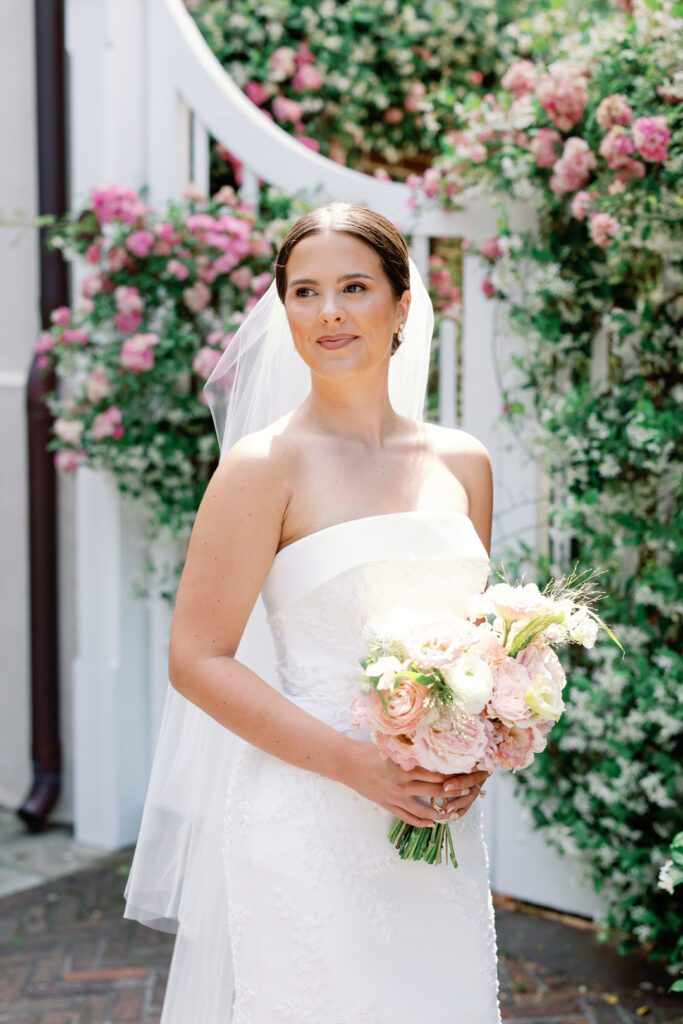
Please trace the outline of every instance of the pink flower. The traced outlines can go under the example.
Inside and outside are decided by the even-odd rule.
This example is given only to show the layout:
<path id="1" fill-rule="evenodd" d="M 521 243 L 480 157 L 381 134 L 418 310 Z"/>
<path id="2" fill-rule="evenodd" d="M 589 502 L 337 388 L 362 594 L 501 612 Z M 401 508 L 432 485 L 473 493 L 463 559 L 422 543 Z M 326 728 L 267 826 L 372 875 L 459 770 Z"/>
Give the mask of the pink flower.
<path id="1" fill-rule="evenodd" d="M 422 180 L 422 187 L 424 194 L 427 198 L 433 198 L 438 195 L 439 187 L 441 180 L 441 174 L 438 168 L 432 167 L 425 170 Z"/>
<path id="2" fill-rule="evenodd" d="M 144 311 L 144 302 L 137 288 L 130 286 L 120 286 L 115 289 L 115 299 L 117 311 L 124 314 L 140 313 Z"/>
<path id="3" fill-rule="evenodd" d="M 611 239 L 617 235 L 619 231 L 619 223 L 614 217 L 607 213 L 593 212 L 589 214 L 589 228 L 591 237 L 594 243 L 600 247 L 606 248 L 610 245 Z"/>
<path id="4" fill-rule="evenodd" d="M 211 290 L 206 284 L 198 280 L 195 284 L 183 291 L 183 298 L 185 303 L 190 310 L 195 313 L 199 312 L 207 306 L 211 299 Z"/>
<path id="5" fill-rule="evenodd" d="M 538 720 L 545 722 L 556 722 L 565 708 L 561 696 L 567 678 L 560 662 L 552 648 L 542 643 L 532 643 L 519 652 L 515 659 L 528 671 L 531 684 L 525 696 L 525 701 Z"/>
<path id="6" fill-rule="evenodd" d="M 518 97 L 533 92 L 536 85 L 537 75 L 535 66 L 531 61 L 522 59 L 514 62 L 506 72 L 501 80 L 501 84 L 503 88 L 513 93 Z"/>
<path id="7" fill-rule="evenodd" d="M 579 190 L 575 195 L 572 200 L 570 208 L 573 217 L 580 221 L 585 220 L 589 207 L 593 201 L 593 197 L 590 192 L 583 190 Z"/>
<path id="8" fill-rule="evenodd" d="M 111 393 L 112 388 L 109 380 L 103 368 L 99 367 L 94 367 L 87 378 L 86 387 L 87 396 L 89 401 L 94 404 Z"/>
<path id="9" fill-rule="evenodd" d="M 296 101 L 291 100 L 281 94 L 274 98 L 272 105 L 274 115 L 277 120 L 283 122 L 297 122 L 301 119 L 303 112 L 302 105 Z"/>
<path id="10" fill-rule="evenodd" d="M 296 68 L 296 53 L 291 47 L 283 46 L 275 49 L 271 55 L 269 66 L 270 76 L 274 81 L 281 81 L 292 76 L 295 72 Z"/>
<path id="11" fill-rule="evenodd" d="M 185 199 L 196 202 L 206 202 L 208 198 L 206 192 L 198 183 L 191 182 L 182 189 L 182 197 Z"/>
<path id="12" fill-rule="evenodd" d="M 154 225 L 154 232 L 159 240 L 171 244 L 176 244 L 179 240 L 174 225 L 168 222 L 160 222 Z"/>
<path id="13" fill-rule="evenodd" d="M 186 280 L 189 276 L 190 271 L 186 264 L 185 264 L 175 258 L 168 261 L 166 268 L 167 272 L 172 276 L 181 281 Z"/>
<path id="14" fill-rule="evenodd" d="M 70 308 L 66 306 L 55 308 L 50 315 L 51 324 L 61 327 L 66 327 L 70 324 L 71 312 Z"/>
<path id="15" fill-rule="evenodd" d="M 483 240 L 480 244 L 479 248 L 482 255 L 491 260 L 495 260 L 504 254 L 497 237 L 492 237 Z"/>
<path id="16" fill-rule="evenodd" d="M 246 83 L 244 90 L 248 98 L 255 104 L 259 106 L 266 102 L 269 96 L 269 93 L 266 87 L 260 82 L 252 80 Z"/>
<path id="17" fill-rule="evenodd" d="M 588 91 L 585 77 L 577 72 L 558 69 L 541 77 L 536 90 L 536 94 L 551 121 L 562 131 L 568 131 L 581 120 L 588 100 Z"/>
<path id="18" fill-rule="evenodd" d="M 635 148 L 634 142 L 624 127 L 617 124 L 610 128 L 601 143 L 599 150 L 600 155 L 604 158 L 611 169 L 618 169 L 626 165 L 630 160 Z"/>
<path id="19" fill-rule="evenodd" d="M 668 146 L 672 135 L 664 117 L 660 116 L 642 117 L 634 121 L 632 127 L 633 135 L 636 147 L 641 157 L 648 162 L 665 162 L 668 156 Z"/>
<path id="20" fill-rule="evenodd" d="M 455 716 L 445 716 L 417 730 L 413 740 L 413 746 L 420 765 L 432 771 L 448 773 L 467 773 L 477 768 L 487 770 L 491 768 L 487 757 L 488 732 L 484 722 L 480 717 L 458 712 Z"/>
<path id="21" fill-rule="evenodd" d="M 395 736 L 379 732 L 374 735 L 374 741 L 381 755 L 391 760 L 407 772 L 419 766 L 420 762 L 416 754 L 413 740 L 410 736 L 400 735 Z"/>
<path id="22" fill-rule="evenodd" d="M 102 251 L 102 244 L 100 240 L 91 244 L 86 251 L 86 261 L 92 264 L 96 264 L 101 259 Z"/>
<path id="23" fill-rule="evenodd" d="M 202 346 L 194 357 L 192 364 L 193 369 L 197 375 L 206 380 L 210 375 L 217 364 L 221 356 L 221 352 L 215 348 L 208 346 Z"/>
<path id="24" fill-rule="evenodd" d="M 596 114 L 596 120 L 600 128 L 605 132 L 616 125 L 627 125 L 631 122 L 633 115 L 632 109 L 623 95 L 617 93 L 604 98 L 599 105 Z"/>
<path id="25" fill-rule="evenodd" d="M 34 345 L 34 351 L 38 354 L 44 354 L 48 352 L 53 348 L 57 341 L 56 337 L 49 333 L 41 334 Z"/>
<path id="26" fill-rule="evenodd" d="M 589 179 L 591 170 L 595 168 L 597 161 L 588 144 L 585 140 L 577 137 L 570 137 L 565 143 L 563 154 L 553 167 L 553 173 L 550 180 L 550 186 L 553 192 L 557 195 L 576 190 L 583 187 Z"/>
<path id="27" fill-rule="evenodd" d="M 93 423 L 93 433 L 96 440 L 100 441 L 110 437 L 116 440 L 123 436 L 124 430 L 122 423 L 122 413 L 119 407 L 111 406 L 96 417 Z"/>
<path id="28" fill-rule="evenodd" d="M 247 266 L 242 266 L 235 270 L 230 275 L 230 282 L 237 288 L 243 290 L 248 289 L 253 277 L 253 271 Z"/>
<path id="29" fill-rule="evenodd" d="M 71 420 L 59 418 L 54 422 L 54 432 L 59 439 L 68 444 L 77 445 L 80 443 L 85 426 L 83 420 Z"/>
<path id="30" fill-rule="evenodd" d="M 120 361 L 122 367 L 134 373 L 139 373 L 150 369 L 154 364 L 154 347 L 160 340 L 158 335 L 154 333 L 143 333 L 134 335 L 125 341 L 122 347 Z"/>
<path id="31" fill-rule="evenodd" d="M 144 230 L 138 230 L 130 234 L 126 240 L 125 244 L 129 251 L 140 258 L 145 258 L 150 254 L 155 242 L 155 237 L 150 231 Z"/>
<path id="32" fill-rule="evenodd" d="M 494 686 L 493 695 L 489 703 L 489 710 L 492 716 L 498 718 L 509 726 L 517 725 L 529 721 L 534 715 L 524 698 L 531 684 L 531 680 L 528 672 L 523 665 L 513 658 L 508 657 L 501 663 L 491 666 L 494 679 Z"/>
<path id="33" fill-rule="evenodd" d="M 421 669 L 439 668 L 453 663 L 463 651 L 477 639 L 477 628 L 470 622 L 463 618 L 447 615 L 425 624 L 420 624 L 404 639 L 409 658 L 418 664 Z"/>
<path id="34" fill-rule="evenodd" d="M 293 88 L 297 91 L 316 91 L 320 89 L 324 82 L 324 77 L 311 63 L 305 63 L 300 66 L 296 73 L 292 82 Z"/>
<path id="35" fill-rule="evenodd" d="M 101 275 L 97 274 L 95 274 L 84 277 L 81 283 L 81 294 L 86 297 L 91 297 L 100 293 L 103 287 Z"/>
<path id="36" fill-rule="evenodd" d="M 404 109 L 409 112 L 418 112 L 425 100 L 426 94 L 426 87 L 424 83 L 420 81 L 413 81 L 408 90 L 407 96 L 404 102 Z"/>
<path id="37" fill-rule="evenodd" d="M 466 152 L 466 155 L 473 164 L 481 164 L 485 162 L 488 155 L 486 146 L 479 142 L 474 141 L 470 144 Z"/>
<path id="38" fill-rule="evenodd" d="M 319 142 L 311 137 L 304 134 L 298 134 L 297 137 L 298 141 L 307 148 L 308 148 L 315 152 L 320 152 L 320 146 Z"/>
<path id="39" fill-rule="evenodd" d="M 529 766 L 534 758 L 534 754 L 540 752 L 546 747 L 547 739 L 543 732 L 534 725 L 506 727 L 500 723 L 495 724 L 494 740 L 496 747 L 496 759 L 501 768 L 515 772 Z"/>
<path id="40" fill-rule="evenodd" d="M 482 72 L 475 69 L 476 70 L 471 70 L 467 73 L 467 77 L 471 84 L 475 85 L 475 86 L 479 85 L 483 82 L 484 76 Z"/>
<path id="41" fill-rule="evenodd" d="M 554 608 L 552 602 L 540 593 L 537 584 L 513 585 L 506 583 L 500 583 L 492 586 L 480 594 L 473 594 L 468 601 L 468 612 L 471 617 L 493 614 L 509 622 L 520 619 L 529 620 Z"/>
<path id="42" fill-rule="evenodd" d="M 116 273 L 120 271 L 130 263 L 129 257 L 126 251 L 123 247 L 116 247 L 109 251 L 108 257 L 109 265 L 112 272 Z"/>
<path id="43" fill-rule="evenodd" d="M 79 328 L 72 328 L 64 330 L 61 340 L 64 344 L 85 345 L 89 340 L 89 336 L 86 330 Z"/>
<path id="44" fill-rule="evenodd" d="M 404 111 L 398 107 L 390 107 L 383 113 L 383 122 L 389 125 L 396 125 L 401 123 L 404 118 Z"/>
<path id="45" fill-rule="evenodd" d="M 538 167 L 551 167 L 557 159 L 557 147 L 561 142 L 561 135 L 553 129 L 542 127 L 537 133 L 531 141 L 529 147 Z"/>
<path id="46" fill-rule="evenodd" d="M 128 224 L 133 224 L 147 212 L 147 208 L 142 202 L 137 192 L 132 189 L 114 185 L 101 189 L 95 189 L 92 194 L 92 207 L 101 225 L 116 220 Z"/>
<path id="47" fill-rule="evenodd" d="M 262 295 L 270 285 L 273 279 L 272 275 L 268 270 L 258 275 L 256 275 L 252 278 L 250 286 L 253 293 L 258 296 Z"/>
<path id="48" fill-rule="evenodd" d="M 87 453 L 83 450 L 75 449 L 59 451 L 55 453 L 53 461 L 56 469 L 65 472 L 74 472 L 82 465 L 87 462 Z"/>
<path id="49" fill-rule="evenodd" d="M 645 166 L 641 161 L 634 159 L 629 159 L 615 173 L 615 181 L 611 183 L 609 190 L 611 195 L 625 190 L 625 185 L 634 179 L 640 179 L 646 174 Z"/>
<path id="50" fill-rule="evenodd" d="M 489 276 L 485 276 L 483 280 L 481 285 L 483 294 L 488 298 L 492 298 L 496 296 L 497 292 L 495 286 L 493 282 Z"/>

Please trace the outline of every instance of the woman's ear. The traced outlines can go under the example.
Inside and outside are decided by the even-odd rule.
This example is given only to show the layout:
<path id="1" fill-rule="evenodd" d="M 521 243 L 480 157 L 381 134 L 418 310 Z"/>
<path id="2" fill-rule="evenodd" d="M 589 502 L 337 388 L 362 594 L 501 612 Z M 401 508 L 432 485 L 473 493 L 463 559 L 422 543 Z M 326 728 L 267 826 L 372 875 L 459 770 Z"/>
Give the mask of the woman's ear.
<path id="1" fill-rule="evenodd" d="M 397 314 L 399 324 L 405 324 L 408 314 L 410 306 L 411 294 L 409 290 L 405 290 L 398 302 Z"/>

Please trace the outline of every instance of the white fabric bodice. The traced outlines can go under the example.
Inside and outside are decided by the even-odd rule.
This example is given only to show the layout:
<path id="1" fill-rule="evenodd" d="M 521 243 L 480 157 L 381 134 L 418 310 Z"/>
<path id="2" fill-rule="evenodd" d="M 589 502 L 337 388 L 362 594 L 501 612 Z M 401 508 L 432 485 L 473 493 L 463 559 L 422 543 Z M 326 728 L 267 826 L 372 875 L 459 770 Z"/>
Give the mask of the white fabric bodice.
<path id="1" fill-rule="evenodd" d="M 367 651 L 366 623 L 402 607 L 417 612 L 435 610 L 465 614 L 467 596 L 483 591 L 491 565 L 470 518 L 465 513 L 414 511 L 364 517 L 336 524 L 296 540 L 278 552 L 262 593 L 275 646 L 277 679 L 273 681 L 288 697 L 335 728 L 345 732 L 352 729 L 349 713 L 352 698 L 357 694 L 361 671 L 359 660 Z"/>

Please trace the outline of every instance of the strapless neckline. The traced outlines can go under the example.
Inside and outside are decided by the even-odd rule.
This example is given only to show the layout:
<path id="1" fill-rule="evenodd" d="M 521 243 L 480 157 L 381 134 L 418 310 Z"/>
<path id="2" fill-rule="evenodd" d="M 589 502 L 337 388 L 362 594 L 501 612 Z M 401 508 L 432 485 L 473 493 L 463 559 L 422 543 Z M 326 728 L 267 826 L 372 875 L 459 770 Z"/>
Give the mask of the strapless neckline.
<path id="1" fill-rule="evenodd" d="M 284 554 L 291 549 L 296 548 L 335 530 L 343 530 L 358 524 L 387 519 L 394 519 L 398 517 L 420 517 L 450 519 L 465 519 L 475 528 L 467 513 L 449 510 L 444 511 L 436 510 L 408 510 L 363 516 L 339 522 L 319 529 L 296 539 L 278 550 L 274 557 L 274 561 L 281 559 Z"/>

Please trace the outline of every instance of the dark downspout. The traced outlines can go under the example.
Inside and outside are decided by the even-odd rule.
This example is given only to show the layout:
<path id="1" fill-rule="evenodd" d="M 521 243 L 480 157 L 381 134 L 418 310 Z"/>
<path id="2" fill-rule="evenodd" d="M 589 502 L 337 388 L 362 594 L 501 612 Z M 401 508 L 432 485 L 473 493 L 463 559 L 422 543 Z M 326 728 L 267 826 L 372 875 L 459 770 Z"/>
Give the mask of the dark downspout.
<path id="1" fill-rule="evenodd" d="M 28 443 L 28 474 L 30 573 L 31 713 L 33 780 L 31 791 L 16 812 L 31 831 L 41 831 L 60 794 L 61 778 L 57 514 L 56 472 L 52 453 L 45 450 L 51 435 L 52 418 L 43 397 L 57 386 L 54 375 L 37 368 L 35 355 L 28 376 L 26 400 Z M 39 212 L 60 215 L 65 213 L 67 192 L 64 21 L 63 0 L 34 0 L 39 190 Z M 59 252 L 46 250 L 42 228 L 40 251 L 40 309 L 43 330 L 50 325 L 49 314 L 55 307 L 68 304 L 68 280 L 66 266 Z"/>

